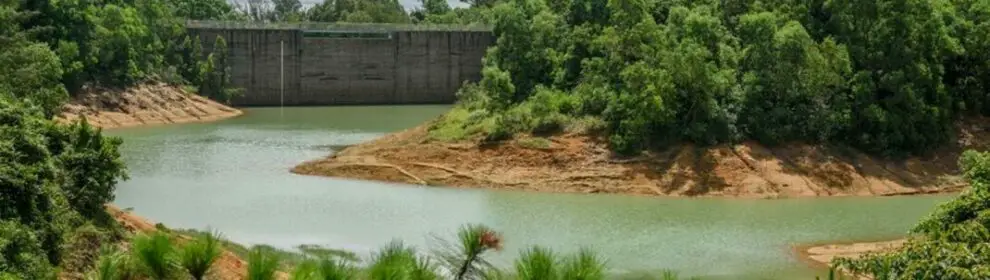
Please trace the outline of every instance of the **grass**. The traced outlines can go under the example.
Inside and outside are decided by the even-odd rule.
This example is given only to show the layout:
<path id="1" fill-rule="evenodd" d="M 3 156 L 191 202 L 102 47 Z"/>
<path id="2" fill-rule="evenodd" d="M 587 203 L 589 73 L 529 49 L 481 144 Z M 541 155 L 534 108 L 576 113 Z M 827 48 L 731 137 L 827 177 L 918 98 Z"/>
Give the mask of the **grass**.
<path id="1" fill-rule="evenodd" d="M 196 280 L 203 280 L 210 268 L 220 256 L 221 252 L 220 243 L 220 235 L 217 233 L 201 233 L 193 240 L 184 245 L 180 254 L 180 262 L 183 268 Z"/>
<path id="2" fill-rule="evenodd" d="M 350 261 L 355 261 L 359 260 L 357 254 L 345 250 L 326 248 L 316 245 L 300 245 L 295 248 L 299 251 L 292 251 L 280 249 L 266 245 L 257 245 L 250 247 L 224 239 L 220 238 L 219 242 L 222 248 L 232 253 L 242 259 L 248 259 L 251 253 L 253 248 L 261 248 L 269 252 L 278 256 L 283 269 L 287 270 L 301 264 L 311 258 L 322 258 L 327 257 L 334 258 L 338 258 Z M 172 232 L 190 236 L 196 236 L 206 233 L 202 231 L 193 229 L 171 229 Z"/>
<path id="3" fill-rule="evenodd" d="M 429 137 L 433 140 L 448 142 L 463 140 L 490 131 L 494 125 L 494 119 L 489 117 L 486 111 L 478 111 L 472 112 L 467 109 L 459 107 L 455 107 L 430 126 Z"/>
<path id="4" fill-rule="evenodd" d="M 178 265 L 175 254 L 175 250 L 169 236 L 159 231 L 148 235 L 140 235 L 134 238 L 132 252 L 140 270 L 144 275 L 152 279 L 156 279 L 160 280 L 169 279 L 175 275 L 178 269 Z"/>
<path id="5" fill-rule="evenodd" d="M 518 141 L 518 144 L 523 147 L 531 149 L 543 150 L 547 150 L 551 148 L 552 142 L 546 138 L 540 137 L 533 137 L 529 138 L 525 138 Z"/>
<path id="6" fill-rule="evenodd" d="M 249 252 L 247 272 L 249 280 L 274 280 L 279 269 L 280 260 L 277 254 L 270 250 L 257 246 Z"/>

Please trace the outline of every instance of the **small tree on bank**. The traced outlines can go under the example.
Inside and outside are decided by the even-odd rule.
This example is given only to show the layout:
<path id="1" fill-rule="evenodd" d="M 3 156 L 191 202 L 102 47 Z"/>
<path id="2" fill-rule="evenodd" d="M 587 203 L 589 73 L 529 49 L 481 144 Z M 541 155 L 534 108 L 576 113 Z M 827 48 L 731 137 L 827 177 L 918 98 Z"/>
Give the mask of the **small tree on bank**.
<path id="1" fill-rule="evenodd" d="M 230 69 L 228 61 L 228 55 L 227 44 L 223 37 L 218 36 L 214 45 L 213 52 L 209 55 L 200 72 L 203 76 L 200 83 L 199 90 L 200 94 L 220 102 L 229 103 L 231 99 L 241 92 L 239 89 L 232 88 L 230 81 Z"/>

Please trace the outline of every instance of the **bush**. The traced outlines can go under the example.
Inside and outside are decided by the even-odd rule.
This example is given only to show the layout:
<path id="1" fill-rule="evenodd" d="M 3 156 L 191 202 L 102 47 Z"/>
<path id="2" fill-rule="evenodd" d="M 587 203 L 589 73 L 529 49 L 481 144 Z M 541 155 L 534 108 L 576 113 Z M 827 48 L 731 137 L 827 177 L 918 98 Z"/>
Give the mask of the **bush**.
<path id="1" fill-rule="evenodd" d="M 218 233 L 203 233 L 198 235 L 195 239 L 189 242 L 182 247 L 180 255 L 180 264 L 191 277 L 196 280 L 202 280 L 209 271 L 212 266 L 219 258 L 221 254 L 220 242 L 221 238 Z"/>
<path id="2" fill-rule="evenodd" d="M 65 179 L 61 188 L 72 207 L 86 218 L 100 218 L 107 219 L 104 205 L 114 199 L 115 187 L 119 180 L 127 178 L 125 165 L 120 158 L 119 146 L 123 143 L 121 139 L 116 137 L 104 137 L 100 129 L 92 127 L 84 119 L 80 122 L 74 123 L 67 126 L 51 123 L 46 128 L 44 133 L 50 139 L 47 145 L 59 168 L 66 171 L 62 174 Z"/>
<path id="3" fill-rule="evenodd" d="M 55 274 L 52 266 L 45 257 L 47 252 L 41 247 L 42 242 L 35 235 L 33 230 L 19 223 L 8 221 L 0 221 L 0 275 L 6 275 L 21 279 L 49 279 L 54 278 Z"/>
<path id="4" fill-rule="evenodd" d="M 280 259 L 273 251 L 265 248 L 257 246 L 251 250 L 248 259 L 248 265 L 247 272 L 249 280 L 271 280 L 276 279 L 275 275 L 279 267 Z M 333 278 L 323 278 L 326 279 L 335 279 Z"/>
<path id="5" fill-rule="evenodd" d="M 175 249 L 169 237 L 165 232 L 157 231 L 149 235 L 140 235 L 134 238 L 132 249 L 132 257 L 135 261 L 141 274 L 152 279 L 161 280 L 170 279 L 176 275 L 179 269 L 179 265 Z"/>
<path id="6" fill-rule="evenodd" d="M 912 231 L 917 237 L 908 241 L 904 247 L 893 253 L 871 255 L 859 260 L 841 259 L 836 262 L 837 266 L 862 274 L 883 277 L 887 279 L 987 279 L 990 275 L 990 210 L 990 153 L 966 151 L 959 161 L 965 177 L 970 182 L 970 188 L 956 198 L 938 207 L 936 211 L 920 222 Z"/>

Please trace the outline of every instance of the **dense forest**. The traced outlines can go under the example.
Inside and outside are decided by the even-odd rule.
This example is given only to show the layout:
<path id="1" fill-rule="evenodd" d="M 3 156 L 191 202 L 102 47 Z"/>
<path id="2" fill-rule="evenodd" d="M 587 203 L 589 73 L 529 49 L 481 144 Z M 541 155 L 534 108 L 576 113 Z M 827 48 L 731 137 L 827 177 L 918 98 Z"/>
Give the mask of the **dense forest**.
<path id="1" fill-rule="evenodd" d="M 520 132 L 550 132 L 589 118 L 608 134 L 613 150 L 629 154 L 682 141 L 706 145 L 753 139 L 768 144 L 796 141 L 849 145 L 874 154 L 892 156 L 919 153 L 943 145 L 953 137 L 953 124 L 959 117 L 990 114 L 990 52 L 990 3 L 980 0 L 795 1 L 791 0 L 737 1 L 577 0 L 566 1 L 516 0 L 497 3 L 488 14 L 498 42 L 487 54 L 481 82 L 464 88 L 460 106 L 470 112 L 440 129 L 484 131 L 492 141 Z"/>

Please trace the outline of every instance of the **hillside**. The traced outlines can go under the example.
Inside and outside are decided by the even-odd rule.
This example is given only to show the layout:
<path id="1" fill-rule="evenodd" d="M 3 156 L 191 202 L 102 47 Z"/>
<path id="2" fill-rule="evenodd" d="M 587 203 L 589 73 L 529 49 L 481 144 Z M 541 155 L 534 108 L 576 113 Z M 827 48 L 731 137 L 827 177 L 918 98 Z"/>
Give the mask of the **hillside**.
<path id="1" fill-rule="evenodd" d="M 115 128 L 148 125 L 213 121 L 242 115 L 241 111 L 224 105 L 198 95 L 187 92 L 180 87 L 157 83 L 138 85 L 125 90 L 93 91 L 80 95 L 64 106 L 61 115 L 56 118 L 62 121 L 73 121 L 84 116 L 90 124 L 103 128 Z"/>

